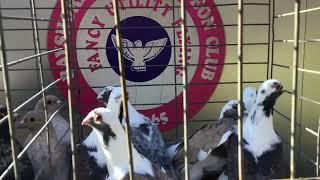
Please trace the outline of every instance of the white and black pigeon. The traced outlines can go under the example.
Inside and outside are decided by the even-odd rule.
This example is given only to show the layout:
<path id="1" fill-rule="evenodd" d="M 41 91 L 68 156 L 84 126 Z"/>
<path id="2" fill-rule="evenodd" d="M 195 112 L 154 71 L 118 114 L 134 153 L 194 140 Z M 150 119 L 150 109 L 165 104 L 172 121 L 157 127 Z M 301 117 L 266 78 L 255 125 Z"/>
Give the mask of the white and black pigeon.
<path id="1" fill-rule="evenodd" d="M 62 137 L 62 143 L 64 143 L 70 145 L 71 141 L 71 132 L 69 124 L 60 114 L 61 113 L 56 113 L 53 120 L 51 122 L 57 136 L 57 137 L 59 141 Z M 45 98 L 46 108 L 48 113 L 48 117 L 49 117 L 62 105 L 62 101 L 57 97 L 53 95 L 47 95 Z M 44 111 L 44 100 L 42 97 L 36 104 L 34 110 L 40 111 Z"/>
<path id="2" fill-rule="evenodd" d="M 243 94 L 243 98 L 245 110 L 245 117 L 247 116 L 248 112 L 252 105 L 255 100 L 257 92 L 255 87 L 246 87 L 244 90 Z M 232 109 L 232 108 L 236 109 L 239 102 L 238 100 L 230 100 L 224 105 L 220 113 L 219 118 L 220 119 L 222 119 L 224 116 L 226 111 Z M 171 160 L 175 156 L 177 152 L 177 148 L 179 145 L 183 140 L 179 140 L 179 142 L 172 145 L 167 148 L 167 152 Z M 233 114 L 231 115 L 235 115 L 233 117 L 227 116 L 228 117 L 237 119 L 237 115 Z M 226 135 L 225 137 L 227 138 L 228 136 Z M 228 132 L 229 136 L 231 133 L 229 134 Z"/>
<path id="3" fill-rule="evenodd" d="M 147 158 L 152 162 L 150 163 L 156 164 L 163 168 L 169 175 L 174 175 L 174 169 L 171 161 L 166 151 L 165 143 L 159 130 L 156 124 L 155 124 L 148 118 L 134 109 L 134 108 L 128 100 L 128 106 L 129 120 L 132 138 L 131 139 L 134 145 L 138 152 Z M 104 102 L 107 108 L 119 115 L 120 122 L 124 125 L 125 121 L 123 115 L 121 89 L 122 88 L 118 87 L 109 86 L 104 88 L 104 90 L 98 94 L 97 99 Z"/>
<path id="4" fill-rule="evenodd" d="M 90 179 L 99 180 L 105 180 L 108 175 L 107 163 L 107 159 L 103 153 L 102 145 L 99 143 L 97 135 L 94 131 L 91 131 L 90 133 L 81 143 L 77 144 L 76 149 L 76 154 L 77 162 L 76 166 L 78 171 L 77 172 L 77 176 L 79 180 L 86 180 Z"/>
<path id="5" fill-rule="evenodd" d="M 65 180 L 69 179 L 69 160 L 67 152 L 68 150 L 66 144 L 59 144 L 56 134 L 51 123 L 49 123 L 48 126 L 50 149 L 48 148 L 46 131 L 44 129 L 27 150 L 28 157 L 30 158 L 35 176 L 35 179 Z M 31 131 L 25 140 L 23 146 L 25 147 L 36 134 L 39 130 L 45 123 L 44 112 L 34 110 L 27 113 L 18 124 L 18 127 L 23 127 L 27 128 Z"/>
<path id="6" fill-rule="evenodd" d="M 8 122 L 4 122 L 0 127 L 0 174 L 2 174 L 8 167 L 11 164 L 12 160 L 12 155 L 10 139 L 9 127 Z M 32 170 L 32 166 L 30 160 L 27 155 L 24 155 L 21 160 L 18 161 L 19 170 L 20 178 L 23 179 L 33 179 L 34 175 Z M 2 105 L 0 105 L 0 119 L 1 119 L 7 115 L 7 110 L 6 106 Z M 13 170 L 11 170 L 11 172 L 3 179 L 6 180 L 11 180 L 15 179 L 14 177 Z M 20 143 L 16 140 L 15 140 L 17 152 L 21 152 L 23 148 Z M 15 113 L 13 115 L 15 119 L 17 119 L 19 114 Z"/>
<path id="7" fill-rule="evenodd" d="M 204 126 L 197 131 L 191 136 L 189 137 L 190 161 L 189 167 L 190 169 L 190 179 L 194 180 L 203 179 L 216 179 L 223 171 L 227 161 L 227 151 L 224 144 L 232 133 L 236 133 L 236 122 L 238 118 L 237 113 L 237 106 L 239 102 L 238 100 L 231 100 L 223 106 L 221 113 L 218 120 Z M 180 176 L 184 174 L 184 152 L 182 147 L 183 143 L 180 142 L 172 146 L 167 149 L 168 153 L 173 160 L 175 169 Z M 249 87 L 244 89 L 244 96 L 243 98 L 245 102 L 244 104 L 246 109 L 247 105 L 253 102 L 255 98 L 256 91 L 254 87 Z"/>
<path id="8" fill-rule="evenodd" d="M 244 122 L 243 128 L 244 148 L 244 179 L 265 179 L 274 178 L 281 174 L 282 150 L 282 141 L 276 133 L 273 127 L 273 108 L 278 98 L 283 92 L 283 87 L 280 81 L 273 79 L 262 82 L 255 101 L 250 110 L 247 118 Z M 229 137 L 227 144 L 228 156 L 227 174 L 230 179 L 238 179 L 237 149 L 238 143 L 236 134 L 234 134 Z"/>
<path id="9" fill-rule="evenodd" d="M 224 144 L 228 139 L 229 136 L 235 131 L 236 127 L 236 119 L 233 117 L 237 116 L 237 111 L 236 106 L 227 109 L 222 118 L 205 125 L 188 138 L 189 164 L 189 179 L 194 180 L 217 178 L 223 171 L 227 161 L 227 152 L 225 149 Z M 184 155 L 185 155 L 183 147 L 184 143 L 182 142 L 177 146 L 175 150 L 176 152 L 173 158 L 174 167 L 179 178 L 184 178 Z"/>
<path id="10" fill-rule="evenodd" d="M 128 151 L 126 141 L 126 133 L 123 126 L 118 119 L 119 115 L 106 108 L 96 108 L 89 113 L 82 122 L 82 125 L 87 125 L 91 127 L 97 135 L 99 141 L 102 145 L 104 154 L 107 159 L 107 165 L 110 176 L 107 178 L 110 180 L 118 180 L 129 179 L 129 164 Z M 152 179 L 163 180 L 172 179 L 165 171 L 164 169 L 156 164 L 153 164 L 150 159 L 139 153 L 132 141 L 132 154 L 134 171 L 133 173 L 135 179 L 143 180 Z"/>

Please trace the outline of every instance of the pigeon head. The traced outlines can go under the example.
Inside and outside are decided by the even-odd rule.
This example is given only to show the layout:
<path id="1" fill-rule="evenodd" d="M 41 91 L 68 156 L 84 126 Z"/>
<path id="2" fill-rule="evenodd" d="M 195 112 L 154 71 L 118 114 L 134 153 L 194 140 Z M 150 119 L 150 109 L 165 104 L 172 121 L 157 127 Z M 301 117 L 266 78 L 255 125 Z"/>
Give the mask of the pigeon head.
<path id="1" fill-rule="evenodd" d="M 116 138 L 116 136 L 115 132 L 119 126 L 121 127 L 119 121 L 115 120 L 115 114 L 108 109 L 106 108 L 97 108 L 89 112 L 89 113 L 84 119 L 82 122 L 82 125 L 86 125 L 92 128 L 98 136 L 101 141 L 102 139 L 104 147 L 108 147 L 110 139 L 112 138 Z"/>
<path id="2" fill-rule="evenodd" d="M 226 103 L 222 109 L 220 114 L 219 119 L 226 118 L 225 115 L 225 113 L 228 117 L 231 112 L 232 115 L 231 111 L 233 111 L 233 109 L 237 110 L 237 106 L 239 103 L 239 101 L 237 100 L 230 100 L 230 101 Z"/>
<path id="3" fill-rule="evenodd" d="M 46 107 L 48 112 L 50 113 L 54 113 L 60 106 L 62 103 L 62 101 L 57 97 L 53 95 L 47 95 L 45 98 Z M 42 99 L 39 100 L 36 105 L 34 109 L 39 111 L 43 111 L 44 109 L 44 105 L 43 107 L 44 101 L 43 97 Z"/>
<path id="4" fill-rule="evenodd" d="M 262 105 L 265 112 L 265 115 L 268 117 L 270 115 L 278 97 L 283 93 L 283 86 L 279 80 L 271 79 L 262 83 L 262 85 L 260 86 L 256 100 L 256 104 L 258 105 Z"/>
<path id="5" fill-rule="evenodd" d="M 108 86 L 106 87 L 98 94 L 96 99 L 100 102 L 105 104 L 106 107 L 109 101 L 110 95 L 112 91 L 115 87 L 111 86 Z"/>
<path id="6" fill-rule="evenodd" d="M 40 111 L 38 111 L 32 110 L 34 111 L 30 111 L 26 114 L 24 116 L 18 123 L 17 121 L 17 127 L 20 128 L 27 128 L 32 131 L 38 130 L 39 128 L 45 124 L 45 120 L 44 113 Z"/>

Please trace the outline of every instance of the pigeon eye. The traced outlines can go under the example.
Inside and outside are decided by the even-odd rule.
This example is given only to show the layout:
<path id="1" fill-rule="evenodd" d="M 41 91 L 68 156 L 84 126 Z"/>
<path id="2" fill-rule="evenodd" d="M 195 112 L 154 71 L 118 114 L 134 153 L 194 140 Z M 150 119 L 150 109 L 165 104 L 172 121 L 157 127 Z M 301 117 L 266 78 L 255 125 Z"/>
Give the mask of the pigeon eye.
<path id="1" fill-rule="evenodd" d="M 36 120 L 34 118 L 30 118 L 30 122 L 34 122 Z"/>
<path id="2" fill-rule="evenodd" d="M 100 124 L 101 124 L 102 120 L 102 116 L 99 114 L 98 113 L 95 119 L 94 118 L 95 123 Z"/>
<path id="3" fill-rule="evenodd" d="M 265 92 L 265 90 L 261 90 L 261 94 L 264 94 Z"/>
<path id="4" fill-rule="evenodd" d="M 50 105 L 52 102 L 51 100 L 48 100 L 47 103 L 48 104 Z"/>

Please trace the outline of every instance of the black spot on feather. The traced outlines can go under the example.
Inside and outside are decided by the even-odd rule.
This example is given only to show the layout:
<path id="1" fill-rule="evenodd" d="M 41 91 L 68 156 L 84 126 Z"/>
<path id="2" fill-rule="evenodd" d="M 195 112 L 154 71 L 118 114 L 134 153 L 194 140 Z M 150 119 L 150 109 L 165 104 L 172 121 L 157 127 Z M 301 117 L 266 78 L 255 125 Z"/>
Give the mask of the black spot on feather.
<path id="1" fill-rule="evenodd" d="M 272 115 L 272 111 L 277 99 L 282 93 L 282 91 L 277 91 L 270 94 L 270 95 L 266 97 L 264 101 L 262 102 L 264 113 L 265 111 L 265 116 L 268 117 L 271 115 Z"/>

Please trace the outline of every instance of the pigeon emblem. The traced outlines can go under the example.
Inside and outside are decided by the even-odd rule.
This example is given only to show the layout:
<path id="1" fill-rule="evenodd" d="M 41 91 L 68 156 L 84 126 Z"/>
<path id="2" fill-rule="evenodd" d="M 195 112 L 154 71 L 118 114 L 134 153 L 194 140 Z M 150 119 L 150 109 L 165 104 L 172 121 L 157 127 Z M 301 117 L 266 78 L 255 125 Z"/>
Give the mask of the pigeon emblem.
<path id="1" fill-rule="evenodd" d="M 133 71 L 140 72 L 146 71 L 146 65 L 145 63 L 152 60 L 160 54 L 164 48 L 167 42 L 168 38 L 161 38 L 161 39 L 149 41 L 143 46 L 142 42 L 141 40 L 137 40 L 133 42 L 127 39 L 122 39 L 121 44 L 122 42 L 123 50 L 123 56 L 128 60 L 132 62 L 131 66 L 131 70 Z M 117 47 L 116 44 L 116 36 L 112 34 L 111 36 L 114 46 Z"/>

